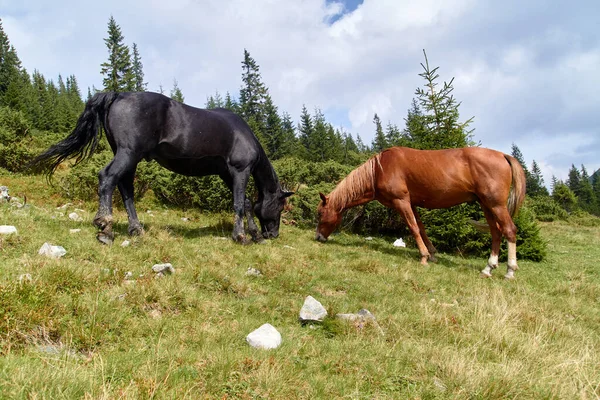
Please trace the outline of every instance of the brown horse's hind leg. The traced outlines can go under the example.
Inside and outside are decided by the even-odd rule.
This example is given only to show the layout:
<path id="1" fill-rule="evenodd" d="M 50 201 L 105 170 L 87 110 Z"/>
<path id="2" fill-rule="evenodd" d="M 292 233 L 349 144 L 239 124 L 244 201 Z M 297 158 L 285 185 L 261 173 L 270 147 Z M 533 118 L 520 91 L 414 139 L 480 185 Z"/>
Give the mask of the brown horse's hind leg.
<path id="1" fill-rule="evenodd" d="M 516 251 L 516 227 L 506 207 L 502 206 L 491 209 L 502 233 L 507 240 L 508 244 L 508 255 L 507 272 L 504 277 L 507 279 L 514 279 L 514 272 L 518 269 Z"/>
<path id="2" fill-rule="evenodd" d="M 422 239 L 429 252 L 429 261 L 433 262 L 437 262 L 435 255 L 437 251 L 428 237 L 426 233 L 426 230 L 421 220 L 417 209 L 414 206 L 411 208 L 417 222 L 420 232 Z"/>
<path id="3" fill-rule="evenodd" d="M 397 199 L 392 202 L 393 206 L 400 214 L 409 227 L 418 247 L 421 257 L 421 265 L 427 265 L 427 261 L 430 257 L 430 254 L 425 244 L 420 232 L 419 225 L 416 218 L 411 206 L 410 202 L 398 199 Z"/>
<path id="4" fill-rule="evenodd" d="M 490 257 L 488 260 L 487 266 L 480 272 L 483 277 L 492 277 L 492 271 L 497 268 L 498 264 L 498 258 L 501 244 L 502 234 L 499 229 L 493 214 L 485 205 L 481 205 L 487 222 L 489 227 L 492 238 L 492 245 Z"/>

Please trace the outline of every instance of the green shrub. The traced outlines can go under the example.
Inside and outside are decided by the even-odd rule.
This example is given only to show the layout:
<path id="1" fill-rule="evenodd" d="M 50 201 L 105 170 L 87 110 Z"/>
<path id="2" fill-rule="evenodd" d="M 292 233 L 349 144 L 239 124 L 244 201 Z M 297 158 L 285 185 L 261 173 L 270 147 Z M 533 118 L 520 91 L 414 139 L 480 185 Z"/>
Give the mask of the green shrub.
<path id="1" fill-rule="evenodd" d="M 28 140 L 28 134 L 30 127 L 30 123 L 21 112 L 5 107 L 0 107 L 0 167 L 1 167 L 13 172 L 20 172 L 24 170 L 28 162 L 34 155 Z"/>
<path id="2" fill-rule="evenodd" d="M 559 205 L 552 197 L 546 196 L 537 196 L 535 197 L 527 197 L 526 202 L 527 205 L 535 215 L 537 220 L 545 222 L 551 222 L 557 220 L 567 220 L 569 216 L 568 212 Z"/>

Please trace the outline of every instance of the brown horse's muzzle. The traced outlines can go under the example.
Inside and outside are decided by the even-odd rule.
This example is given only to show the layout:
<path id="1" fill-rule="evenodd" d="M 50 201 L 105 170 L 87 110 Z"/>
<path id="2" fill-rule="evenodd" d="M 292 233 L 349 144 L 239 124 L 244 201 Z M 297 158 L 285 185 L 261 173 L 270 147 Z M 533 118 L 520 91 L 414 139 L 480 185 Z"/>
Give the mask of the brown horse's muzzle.
<path id="1" fill-rule="evenodd" d="M 319 232 L 317 230 L 316 234 L 315 239 L 316 240 L 320 242 L 325 242 L 327 241 L 327 237 L 326 237 Z"/>

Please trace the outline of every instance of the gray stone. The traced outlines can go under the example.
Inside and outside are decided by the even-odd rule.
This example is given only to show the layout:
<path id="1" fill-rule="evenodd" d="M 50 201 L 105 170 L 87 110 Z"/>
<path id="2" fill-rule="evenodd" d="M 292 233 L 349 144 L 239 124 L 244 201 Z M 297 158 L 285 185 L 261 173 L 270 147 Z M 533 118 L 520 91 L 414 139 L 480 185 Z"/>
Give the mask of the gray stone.
<path id="1" fill-rule="evenodd" d="M 336 318 L 347 321 L 352 322 L 358 329 L 362 329 L 365 326 L 369 324 L 377 328 L 381 335 L 384 335 L 383 329 L 379 325 L 375 317 L 372 313 L 365 309 L 360 309 L 357 313 L 353 314 L 349 313 L 345 314 L 336 314 Z"/>
<path id="2" fill-rule="evenodd" d="M 127 280 L 132 280 L 133 278 L 133 273 L 130 271 L 129 271 L 125 273 L 124 279 Z"/>
<path id="3" fill-rule="evenodd" d="M 22 274 L 18 277 L 18 281 L 20 284 L 33 282 L 32 281 L 32 277 L 31 274 L 27 273 L 26 274 Z"/>
<path id="4" fill-rule="evenodd" d="M 78 229 L 70 229 L 69 232 L 71 234 L 73 234 L 81 232 L 81 229 L 77 228 Z"/>
<path id="5" fill-rule="evenodd" d="M 300 321 L 304 322 L 313 321 L 322 321 L 327 315 L 327 311 L 320 302 L 315 299 L 311 296 L 307 296 L 303 305 L 300 311 L 299 317 Z"/>
<path id="6" fill-rule="evenodd" d="M 52 245 L 46 242 L 42 246 L 38 252 L 39 255 L 43 255 L 48 257 L 57 259 L 65 255 L 67 252 L 62 246 L 58 246 Z"/>
<path id="7" fill-rule="evenodd" d="M 166 275 L 173 274 L 175 273 L 175 269 L 173 268 L 172 264 L 168 263 L 165 263 L 161 264 L 155 264 L 152 268 L 153 272 L 160 274 Z"/>
<path id="8" fill-rule="evenodd" d="M 3 201 L 10 202 L 11 198 L 8 192 L 9 190 L 7 186 L 0 186 L 0 201 L 5 202 Z"/>
<path id="9" fill-rule="evenodd" d="M 282 338 L 280 333 L 270 324 L 266 323 L 246 336 L 246 340 L 250 346 L 255 348 L 268 350 L 270 349 L 274 349 L 280 346 L 282 342 Z"/>
<path id="10" fill-rule="evenodd" d="M 17 234 L 17 230 L 15 226 L 7 225 L 0 225 L 0 234 L 8 235 L 11 234 Z"/>
<path id="11" fill-rule="evenodd" d="M 129 240 L 125 240 L 121 243 L 121 247 L 128 247 L 130 245 L 130 241 Z"/>
<path id="12" fill-rule="evenodd" d="M 247 270 L 245 275 L 248 276 L 253 276 L 258 277 L 262 275 L 261 271 L 260 271 L 254 268 L 250 267 Z"/>
<path id="13" fill-rule="evenodd" d="M 73 212 L 68 215 L 69 219 L 73 220 L 74 221 L 80 221 L 84 220 L 75 212 Z"/>

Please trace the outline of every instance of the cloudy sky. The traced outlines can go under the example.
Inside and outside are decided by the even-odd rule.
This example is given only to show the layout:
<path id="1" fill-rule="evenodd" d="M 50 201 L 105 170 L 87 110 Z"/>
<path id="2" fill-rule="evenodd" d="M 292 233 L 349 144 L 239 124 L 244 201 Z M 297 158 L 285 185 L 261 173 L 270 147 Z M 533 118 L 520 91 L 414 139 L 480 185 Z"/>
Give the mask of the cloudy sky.
<path id="1" fill-rule="evenodd" d="M 262 77 L 280 111 L 288 111 L 297 122 L 303 103 L 311 110 L 321 108 L 329 121 L 370 143 L 373 136 L 373 113 L 378 113 L 384 123 L 391 122 L 402 126 L 416 88 L 424 83 L 419 75 L 425 48 L 431 65 L 438 66 L 441 80 L 454 78 L 455 96 L 462 104 L 460 110 L 463 121 L 474 115 L 475 139 L 484 146 L 510 153 L 512 142 L 518 145 L 529 165 L 534 160 L 541 166 L 547 185 L 553 175 L 565 180 L 571 164 L 584 165 L 590 174 L 600 167 L 600 1 L 504 0 L 363 0 L 119 0 L 88 1 L 84 0 L 0 0 L 0 16 L 5 30 L 27 70 L 37 69 L 48 79 L 75 74 L 85 95 L 88 86 L 102 87 L 100 65 L 109 55 L 103 40 L 107 35 L 107 24 L 111 14 L 121 28 L 127 45 L 138 44 L 149 90 L 157 91 L 161 84 L 168 94 L 176 78 L 188 104 L 201 107 L 214 92 L 238 94 L 241 83 L 241 62 L 245 48 L 259 64 Z"/>

